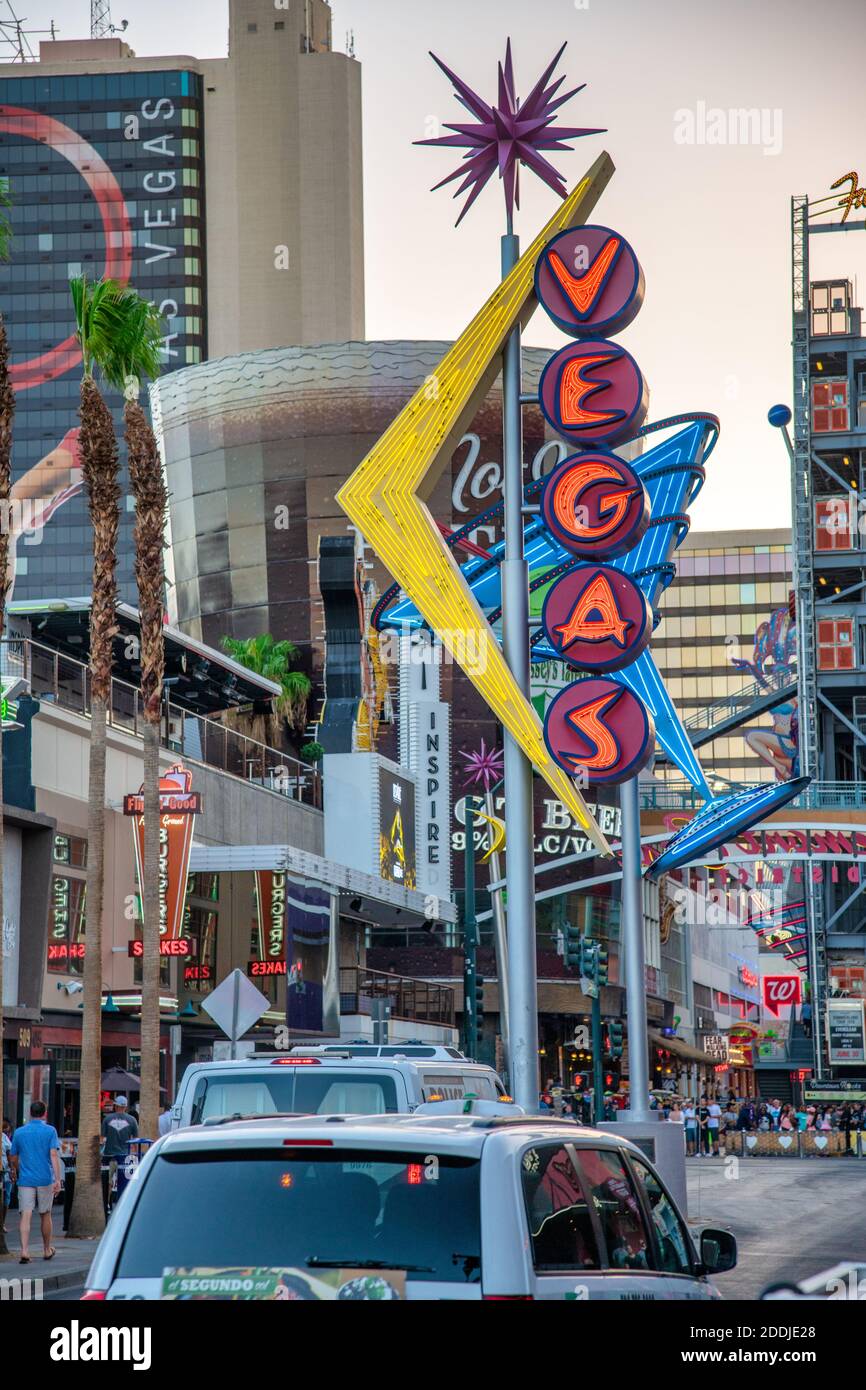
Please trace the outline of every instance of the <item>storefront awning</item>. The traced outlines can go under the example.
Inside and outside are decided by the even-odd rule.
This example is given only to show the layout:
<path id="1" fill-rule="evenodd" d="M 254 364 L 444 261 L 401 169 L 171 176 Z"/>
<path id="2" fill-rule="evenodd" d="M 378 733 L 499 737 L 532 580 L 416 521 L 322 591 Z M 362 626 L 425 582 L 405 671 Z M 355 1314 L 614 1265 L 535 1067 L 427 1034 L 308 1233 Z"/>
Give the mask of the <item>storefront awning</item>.
<path id="1" fill-rule="evenodd" d="M 667 1037 L 650 1029 L 647 1034 L 651 1045 L 662 1048 L 682 1060 L 695 1062 L 707 1065 L 716 1065 L 717 1060 L 705 1052 L 695 1048 L 680 1039 Z"/>

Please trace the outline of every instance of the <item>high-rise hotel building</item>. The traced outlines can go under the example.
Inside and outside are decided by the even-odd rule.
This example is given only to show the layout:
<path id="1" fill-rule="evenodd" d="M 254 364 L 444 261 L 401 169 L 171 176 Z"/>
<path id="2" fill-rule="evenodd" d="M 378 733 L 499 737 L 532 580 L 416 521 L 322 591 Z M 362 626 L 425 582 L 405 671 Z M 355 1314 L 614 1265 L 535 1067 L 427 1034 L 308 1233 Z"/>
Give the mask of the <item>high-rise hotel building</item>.
<path id="1" fill-rule="evenodd" d="M 126 280 L 160 306 L 165 319 L 164 372 L 239 351 L 364 338 L 364 303 L 360 66 L 352 57 L 331 51 L 331 8 L 322 0 L 282 5 L 270 0 L 230 0 L 229 54 L 225 59 L 201 61 L 189 56 L 141 58 L 120 38 L 41 43 L 39 62 L 0 65 L 0 179 L 11 200 L 12 247 L 9 263 L 0 267 L 0 303 L 10 340 L 16 395 L 13 465 L 18 494 L 40 504 L 44 530 L 17 537 L 15 599 L 86 596 L 90 590 L 90 538 L 76 450 L 80 354 L 77 350 L 68 281 L 75 274 Z M 132 502 L 124 496 L 119 551 L 119 574 L 123 596 L 132 597 Z M 113 398 L 119 430 L 121 401 Z"/>
<path id="2" fill-rule="evenodd" d="M 761 531 L 690 532 L 676 553 L 677 577 L 663 595 L 660 605 L 662 621 L 653 637 L 652 652 L 672 698 L 687 728 L 712 706 L 753 686 L 782 663 L 796 667 L 794 633 L 788 615 L 792 560 L 790 528 Z M 767 739 L 747 741 L 748 734 L 783 732 L 784 751 L 789 713 L 782 707 L 762 714 L 706 743 L 699 751 L 704 768 L 733 783 L 773 779 L 776 769 L 759 753 Z M 681 780 L 682 773 L 660 764 L 655 771 L 666 779 Z"/>

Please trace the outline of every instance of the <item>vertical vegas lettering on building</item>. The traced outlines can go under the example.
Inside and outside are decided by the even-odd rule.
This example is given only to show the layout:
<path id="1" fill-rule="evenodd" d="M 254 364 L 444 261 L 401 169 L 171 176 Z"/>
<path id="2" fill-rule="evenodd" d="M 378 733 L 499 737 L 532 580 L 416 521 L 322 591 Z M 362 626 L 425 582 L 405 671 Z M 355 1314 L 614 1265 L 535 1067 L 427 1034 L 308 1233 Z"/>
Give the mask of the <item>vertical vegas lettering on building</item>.
<path id="1" fill-rule="evenodd" d="M 417 776 L 417 886 L 419 891 L 448 899 L 451 893 L 451 741 L 450 706 L 440 699 L 441 649 L 435 646 L 426 632 L 402 633 L 400 640 L 400 761 Z"/>
<path id="2" fill-rule="evenodd" d="M 605 227 L 587 226 L 567 231 L 551 241 L 537 264 L 536 296 L 556 324 L 577 340 L 552 356 L 542 375 L 538 394 L 542 411 L 558 435 L 578 446 L 579 452 L 562 460 L 549 475 L 542 491 L 541 516 L 548 530 L 576 559 L 549 589 L 541 616 L 545 638 L 566 664 L 582 676 L 554 697 L 545 715 L 545 741 L 554 760 L 584 786 L 616 784 L 638 774 L 652 756 L 656 731 L 649 711 L 627 687 L 610 675 L 637 660 L 649 642 L 654 619 L 647 599 L 633 579 L 609 563 L 636 547 L 649 527 L 648 493 L 633 469 L 609 450 L 637 433 L 646 416 L 649 395 L 641 372 L 629 352 L 598 334 L 618 332 L 634 319 L 643 301 L 644 277 L 633 250 L 621 236 Z"/>
<path id="3" fill-rule="evenodd" d="M 159 202 L 153 197 L 139 200 L 141 224 L 147 238 L 144 243 L 145 263 L 149 265 L 161 261 L 171 261 L 180 256 L 182 273 L 185 247 L 160 244 L 157 238 L 161 230 L 176 228 L 178 219 L 178 158 L 181 135 L 165 129 L 159 134 L 153 133 L 161 128 L 156 123 L 174 120 L 177 108 L 170 97 L 142 102 L 139 114 L 131 113 L 124 118 L 124 139 L 141 143 L 147 152 L 161 156 L 166 162 L 166 168 L 148 171 L 141 180 L 145 193 L 159 196 Z M 174 321 L 180 317 L 184 308 L 173 298 L 167 298 L 157 306 L 169 326 L 164 338 L 162 352 L 167 361 L 179 357 L 179 349 L 173 345 L 180 335 L 173 329 Z M 169 273 L 177 273 L 177 266 L 169 265 Z"/>

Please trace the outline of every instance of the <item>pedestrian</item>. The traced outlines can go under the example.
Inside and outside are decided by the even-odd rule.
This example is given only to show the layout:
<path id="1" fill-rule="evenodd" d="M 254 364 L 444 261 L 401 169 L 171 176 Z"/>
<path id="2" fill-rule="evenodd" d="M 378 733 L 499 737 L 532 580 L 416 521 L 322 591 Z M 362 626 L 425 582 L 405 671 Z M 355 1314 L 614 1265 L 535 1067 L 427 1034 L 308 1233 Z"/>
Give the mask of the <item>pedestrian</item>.
<path id="1" fill-rule="evenodd" d="M 796 1116 L 790 1104 L 786 1103 L 782 1108 L 780 1112 L 780 1119 L 779 1124 L 780 1132 L 789 1133 L 796 1127 Z"/>
<path id="2" fill-rule="evenodd" d="M 700 1155 L 710 1154 L 710 1139 L 708 1127 L 708 1100 L 707 1095 L 703 1094 L 700 1099 L 700 1103 L 698 1107 L 698 1151 Z"/>
<path id="3" fill-rule="evenodd" d="M 669 1121 L 677 1123 L 683 1123 L 684 1119 L 681 1105 L 678 1101 L 674 1101 L 671 1106 L 668 1116 Z"/>
<path id="4" fill-rule="evenodd" d="M 812 1008 L 811 1003 L 807 1000 L 802 1004 L 801 1011 L 801 1020 L 805 1036 L 811 1039 L 812 1031 Z"/>
<path id="5" fill-rule="evenodd" d="M 40 1216 L 44 1260 L 51 1260 L 56 1252 L 52 1244 L 52 1208 L 55 1195 L 61 1190 L 62 1174 L 59 1138 L 55 1128 L 45 1121 L 46 1107 L 42 1101 L 35 1101 L 30 1105 L 30 1121 L 15 1131 L 11 1142 L 10 1161 L 13 1176 L 18 1184 L 21 1253 L 19 1263 L 30 1263 L 29 1240 L 32 1212 L 37 1209 Z"/>
<path id="6" fill-rule="evenodd" d="M 721 1107 L 716 1098 L 707 1106 L 707 1121 L 708 1143 L 714 1156 L 719 1156 L 719 1133 L 721 1121 Z"/>
<path id="7" fill-rule="evenodd" d="M 171 1108 L 167 1103 L 163 1105 L 158 1122 L 158 1134 L 160 1138 L 171 1131 Z"/>
<path id="8" fill-rule="evenodd" d="M 781 1106 L 778 1099 L 771 1099 L 768 1106 L 768 1113 L 770 1120 L 770 1128 L 774 1131 L 778 1129 L 781 1110 Z"/>
<path id="9" fill-rule="evenodd" d="M 118 1094 L 115 1099 L 113 1113 L 106 1114 L 102 1124 L 103 1148 L 103 1156 L 108 1162 L 108 1190 L 111 1191 L 115 1172 L 119 1161 L 124 1161 L 128 1154 L 130 1142 L 138 1137 L 138 1125 L 134 1118 L 127 1113 L 127 1096 Z"/>
<path id="10" fill-rule="evenodd" d="M 11 1149 L 12 1129 L 9 1121 L 4 1119 L 2 1131 L 2 1172 L 3 1194 L 3 1234 L 7 1233 L 5 1222 L 6 1213 L 11 1206 L 12 1188 L 12 1175 L 9 1157 Z"/>
<path id="11" fill-rule="evenodd" d="M 696 1151 L 697 1135 L 697 1118 L 695 1106 L 693 1100 L 687 1099 L 684 1107 L 683 1116 L 685 1129 L 686 1149 L 688 1156 L 694 1156 Z"/>
<path id="12" fill-rule="evenodd" d="M 741 1104 L 737 1120 L 737 1131 L 750 1131 L 754 1129 L 756 1125 L 756 1112 L 754 1104 L 751 1100 L 747 1099 Z"/>

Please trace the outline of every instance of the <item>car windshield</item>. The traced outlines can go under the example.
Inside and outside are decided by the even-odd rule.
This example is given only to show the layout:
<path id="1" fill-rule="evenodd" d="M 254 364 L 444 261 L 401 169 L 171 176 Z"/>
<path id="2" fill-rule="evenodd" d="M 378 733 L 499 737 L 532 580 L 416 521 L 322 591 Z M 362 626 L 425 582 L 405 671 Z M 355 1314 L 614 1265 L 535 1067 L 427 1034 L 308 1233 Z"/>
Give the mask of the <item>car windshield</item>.
<path id="1" fill-rule="evenodd" d="M 217 1150 L 160 1155 L 145 1181 L 125 1237 L 116 1278 L 160 1278 L 166 1270 L 280 1269 L 310 1272 L 362 1268 L 408 1271 L 407 1279 L 462 1284 L 480 1282 L 479 1162 L 475 1159 L 418 1151 L 281 1149 Z"/>
<path id="2" fill-rule="evenodd" d="M 270 1066 L 260 1072 L 207 1074 L 200 1077 L 196 1085 L 190 1123 L 196 1125 L 213 1118 L 232 1115 L 305 1114 L 371 1114 L 396 1113 L 399 1109 L 395 1080 L 392 1075 L 321 1067 Z"/>

